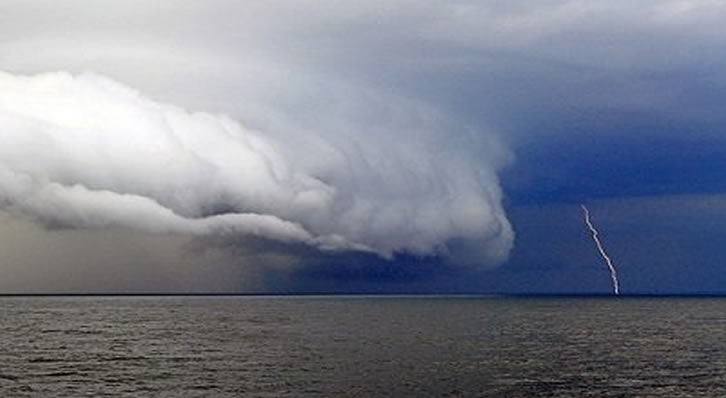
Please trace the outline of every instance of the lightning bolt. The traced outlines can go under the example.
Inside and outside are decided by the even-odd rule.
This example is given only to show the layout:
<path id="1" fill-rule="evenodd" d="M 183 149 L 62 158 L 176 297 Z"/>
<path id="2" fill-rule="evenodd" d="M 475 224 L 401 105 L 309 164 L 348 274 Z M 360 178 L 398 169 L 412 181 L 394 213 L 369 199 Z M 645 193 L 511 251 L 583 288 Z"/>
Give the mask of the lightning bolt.
<path id="1" fill-rule="evenodd" d="M 604 260 L 606 264 L 609 269 L 612 282 L 613 289 L 614 295 L 619 295 L 619 283 L 617 275 L 617 271 L 610 258 L 605 251 L 601 242 L 598 236 L 598 231 L 593 225 L 590 218 L 590 214 L 588 208 L 583 204 L 580 205 L 584 213 L 585 222 L 592 234 L 592 237 L 595 243 L 600 254 Z"/>

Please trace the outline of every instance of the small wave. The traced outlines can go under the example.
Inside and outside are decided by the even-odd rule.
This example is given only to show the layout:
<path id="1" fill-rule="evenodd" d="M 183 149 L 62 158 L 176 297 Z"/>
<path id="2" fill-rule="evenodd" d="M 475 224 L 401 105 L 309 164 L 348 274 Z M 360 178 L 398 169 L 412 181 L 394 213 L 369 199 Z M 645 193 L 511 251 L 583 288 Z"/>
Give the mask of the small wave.
<path id="1" fill-rule="evenodd" d="M 54 372 L 44 373 L 39 376 L 46 377 L 63 377 L 79 375 L 80 373 L 76 371 L 58 371 Z"/>

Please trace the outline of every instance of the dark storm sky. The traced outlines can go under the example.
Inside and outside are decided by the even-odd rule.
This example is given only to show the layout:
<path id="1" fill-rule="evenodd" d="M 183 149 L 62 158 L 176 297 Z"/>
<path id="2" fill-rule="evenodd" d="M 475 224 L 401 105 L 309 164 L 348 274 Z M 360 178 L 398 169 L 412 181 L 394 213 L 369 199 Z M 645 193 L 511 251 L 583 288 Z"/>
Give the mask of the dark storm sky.
<path id="1" fill-rule="evenodd" d="M 244 3 L 231 1 L 113 2 L 76 0 L 61 5 L 48 1 L 5 1 L 0 7 L 0 80 L 4 93 L 0 98 L 0 188 L 0 234 L 7 244 L 0 246 L 1 291 L 182 291 L 329 292 L 610 292 L 609 276 L 584 225 L 579 203 L 586 203 L 620 274 L 623 293 L 726 293 L 722 238 L 726 232 L 726 146 L 724 102 L 726 98 L 726 31 L 723 27 L 726 6 L 707 0 L 627 1 L 371 1 L 359 6 L 329 1 Z M 222 162 L 216 149 L 222 120 L 231 120 L 252 143 Z M 168 142 L 158 119 L 175 119 L 183 141 L 188 123 L 210 140 L 191 139 L 183 151 Z M 95 115 L 105 108 L 127 107 L 114 128 Z M 156 149 L 161 148 L 170 161 L 155 163 Z M 138 146 L 117 137 L 132 134 Z M 200 111 L 227 115 L 194 117 Z M 229 141 L 219 147 L 235 148 L 240 141 Z M 22 77 L 45 72 L 47 79 Z M 164 172 L 172 160 L 179 167 Z"/>

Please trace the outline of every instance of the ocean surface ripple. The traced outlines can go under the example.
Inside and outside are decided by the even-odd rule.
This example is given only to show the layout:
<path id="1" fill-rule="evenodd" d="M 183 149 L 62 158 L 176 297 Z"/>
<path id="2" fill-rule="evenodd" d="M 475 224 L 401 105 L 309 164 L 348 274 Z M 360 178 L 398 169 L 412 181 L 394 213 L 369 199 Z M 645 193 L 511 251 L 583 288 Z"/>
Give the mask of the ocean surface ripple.
<path id="1" fill-rule="evenodd" d="M 152 396 L 157 397 L 669 397 L 726 397 L 726 299 L 664 299 L 439 297 L 0 297 L 0 397 Z"/>

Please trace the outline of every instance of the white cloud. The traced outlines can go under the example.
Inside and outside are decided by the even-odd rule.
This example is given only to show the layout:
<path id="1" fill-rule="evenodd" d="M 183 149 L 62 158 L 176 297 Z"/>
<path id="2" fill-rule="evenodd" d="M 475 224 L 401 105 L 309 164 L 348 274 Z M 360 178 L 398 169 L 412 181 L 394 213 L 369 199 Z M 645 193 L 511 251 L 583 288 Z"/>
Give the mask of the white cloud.
<path id="1" fill-rule="evenodd" d="M 356 100 L 310 116 L 325 119 L 316 131 L 293 127 L 288 122 L 269 132 L 252 129 L 228 117 L 206 113 L 192 113 L 175 106 L 160 103 L 109 79 L 92 74 L 76 76 L 61 72 L 31 76 L 0 73 L 0 199 L 7 207 L 52 225 L 79 228 L 130 228 L 149 232 L 197 235 L 251 236 L 290 243 L 301 243 L 327 250 L 366 250 L 388 256 L 395 252 L 424 254 L 443 253 L 447 242 L 453 239 L 475 240 L 492 262 L 502 261 L 512 244 L 512 231 L 504 215 L 495 168 L 508 154 L 500 147 L 489 145 L 491 163 L 484 152 L 475 155 L 456 146 L 447 149 L 447 143 L 463 136 L 446 130 L 442 122 L 413 104 L 372 95 L 362 112 Z M 478 137 L 469 137 L 476 146 Z"/>

